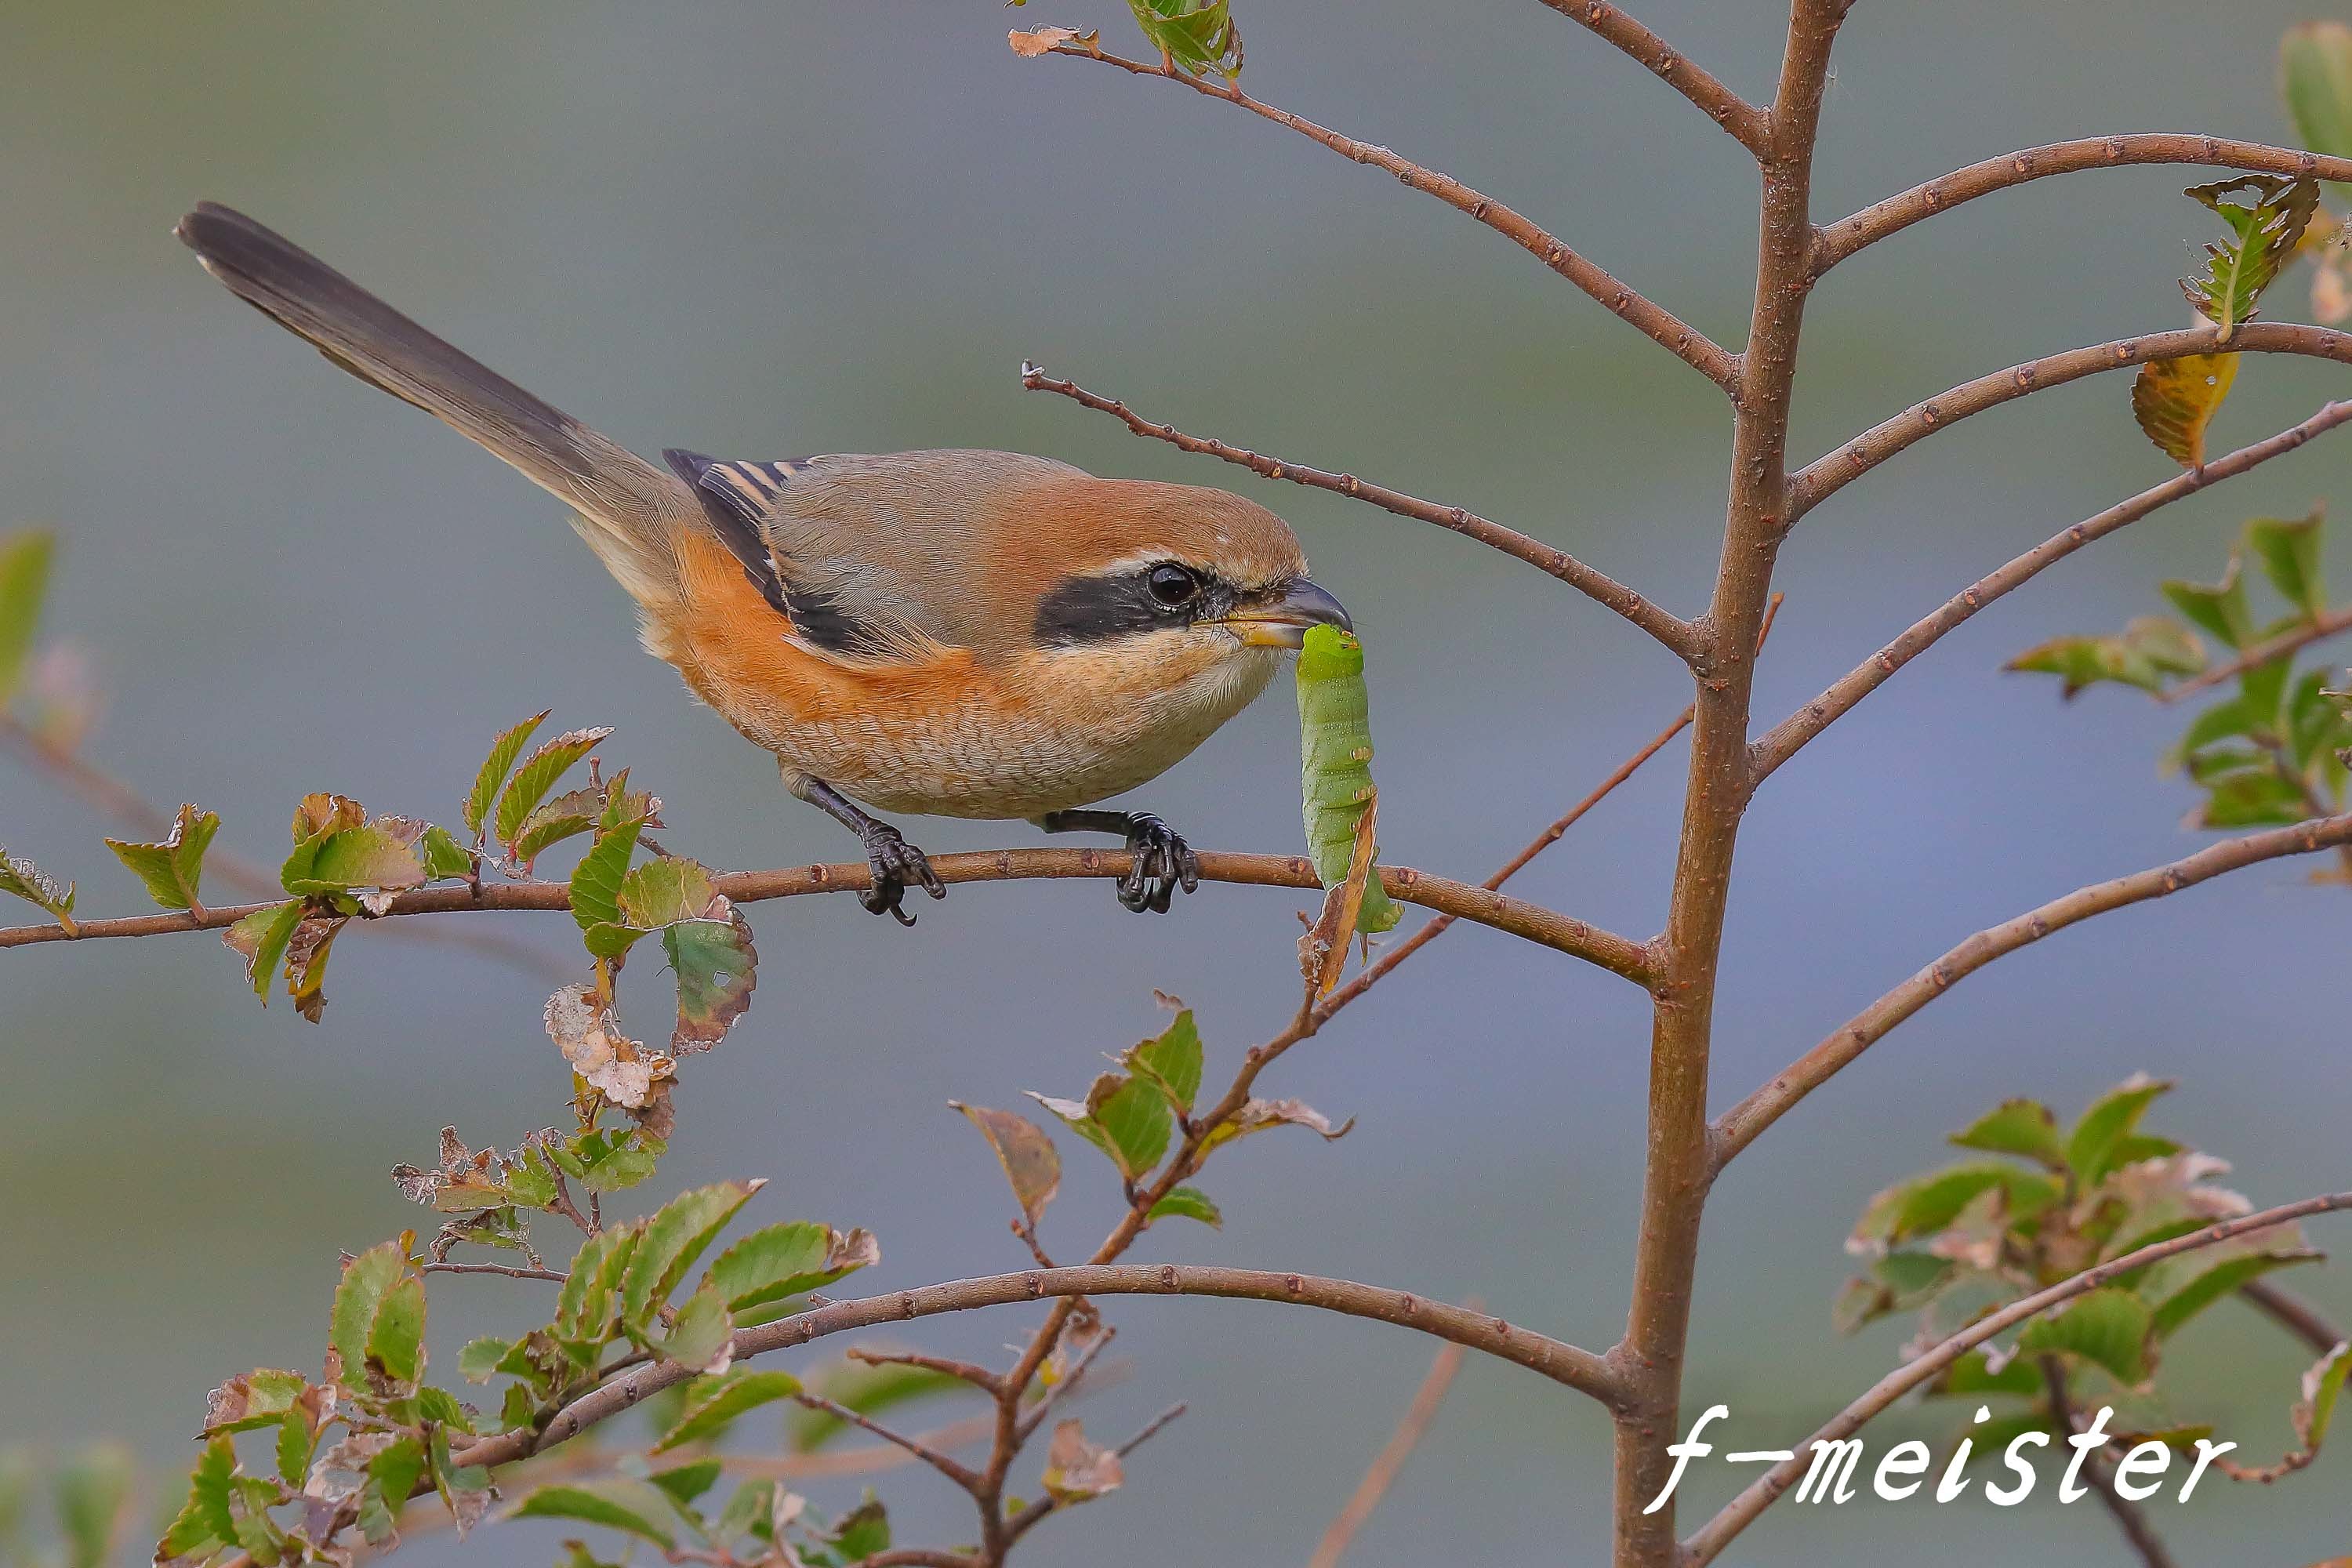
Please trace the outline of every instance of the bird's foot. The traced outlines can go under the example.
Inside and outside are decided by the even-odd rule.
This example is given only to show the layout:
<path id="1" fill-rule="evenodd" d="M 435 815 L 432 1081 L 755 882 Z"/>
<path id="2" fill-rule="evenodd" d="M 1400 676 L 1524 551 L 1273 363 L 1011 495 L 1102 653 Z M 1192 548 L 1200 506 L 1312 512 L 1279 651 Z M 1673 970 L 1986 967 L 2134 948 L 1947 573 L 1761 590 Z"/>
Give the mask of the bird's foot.
<path id="1" fill-rule="evenodd" d="M 1197 889 L 1200 873 L 1198 858 L 1184 839 L 1161 819 L 1150 814 L 1132 814 L 1128 822 L 1127 847 L 1132 858 L 1129 870 L 1116 886 L 1119 903 L 1130 911 L 1169 913 L 1174 893 L 1179 887 L 1189 895 Z"/>
<path id="2" fill-rule="evenodd" d="M 898 829 L 881 822 L 874 822 L 860 830 L 872 876 L 872 887 L 856 894 L 861 906 L 871 913 L 890 913 L 903 927 L 916 924 L 916 916 L 902 907 L 902 898 L 908 886 L 919 886 L 934 900 L 944 899 L 945 888 L 922 850 L 908 843 Z"/>

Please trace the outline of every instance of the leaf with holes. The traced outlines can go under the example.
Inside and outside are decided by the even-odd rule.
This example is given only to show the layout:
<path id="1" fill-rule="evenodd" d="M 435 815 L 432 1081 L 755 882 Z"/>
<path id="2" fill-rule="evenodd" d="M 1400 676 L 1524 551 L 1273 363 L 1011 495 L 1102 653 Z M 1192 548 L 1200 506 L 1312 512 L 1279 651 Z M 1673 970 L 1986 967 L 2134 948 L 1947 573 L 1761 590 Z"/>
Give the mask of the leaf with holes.
<path id="1" fill-rule="evenodd" d="M 2183 467 L 2193 469 L 2203 467 L 2206 458 L 2206 433 L 2210 421 L 2228 395 L 2238 368 L 2235 353 L 2186 355 L 2144 364 L 2132 383 L 2131 407 L 2138 426 L 2158 448 Z"/>
<path id="2" fill-rule="evenodd" d="M 194 805 L 182 805 L 171 830 L 160 843 L 136 843 L 110 838 L 103 840 L 163 908 L 176 910 L 199 910 L 203 858 L 221 823 L 217 814 L 199 811 Z"/>
<path id="3" fill-rule="evenodd" d="M 2221 216 L 2232 232 L 2231 241 L 2206 245 L 2207 268 L 2200 279 L 2181 280 L 2182 289 L 2192 308 L 2220 329 L 2220 341 L 2226 342 L 2238 326 L 2254 316 L 2257 300 L 2301 241 L 2316 210 L 2319 194 L 2316 183 L 2309 178 L 2248 174 L 2231 180 L 2191 187 L 2186 194 Z"/>

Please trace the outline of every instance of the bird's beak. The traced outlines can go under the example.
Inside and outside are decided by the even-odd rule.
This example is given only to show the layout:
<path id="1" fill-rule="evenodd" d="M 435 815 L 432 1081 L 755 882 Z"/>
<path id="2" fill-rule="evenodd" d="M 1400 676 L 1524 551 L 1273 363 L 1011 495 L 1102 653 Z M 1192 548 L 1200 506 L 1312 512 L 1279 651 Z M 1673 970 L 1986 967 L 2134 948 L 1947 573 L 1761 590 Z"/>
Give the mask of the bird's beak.
<path id="1" fill-rule="evenodd" d="M 1353 631 L 1349 613 L 1332 595 L 1306 577 L 1292 578 L 1269 598 L 1242 605 L 1213 623 L 1228 627 L 1244 645 L 1298 649 L 1308 628 L 1318 625 L 1331 625 L 1344 631 Z"/>

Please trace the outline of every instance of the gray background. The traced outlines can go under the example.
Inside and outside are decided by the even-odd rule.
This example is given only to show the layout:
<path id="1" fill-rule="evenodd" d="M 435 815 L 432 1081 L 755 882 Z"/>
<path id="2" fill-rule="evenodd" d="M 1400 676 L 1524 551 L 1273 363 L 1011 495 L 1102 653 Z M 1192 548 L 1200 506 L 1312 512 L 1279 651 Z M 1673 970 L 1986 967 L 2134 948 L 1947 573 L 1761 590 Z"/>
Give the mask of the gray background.
<path id="1" fill-rule="evenodd" d="M 491 732 L 530 710 L 620 727 L 608 752 L 669 799 L 670 846 L 723 867 L 840 858 L 845 840 L 631 641 L 623 599 L 540 494 L 433 424 L 337 374 L 224 297 L 166 232 L 197 196 L 241 204 L 625 443 L 758 458 L 927 445 L 1010 445 L 1112 472 L 1234 485 L 1285 512 L 1369 634 L 1390 855 L 1475 880 L 1686 700 L 1672 661 L 1604 612 L 1504 558 L 1405 521 L 1186 458 L 1014 384 L 1024 355 L 1180 424 L 1469 506 L 1556 542 L 1691 610 L 1713 572 L 1727 425 L 1710 388 L 1493 235 L 1273 125 L 1085 63 L 1013 59 L 1007 25 L 1129 26 L 1111 0 L 993 4 L 13 5 L 0 7 L 0 521 L 54 522 L 65 539 L 51 627 L 94 650 L 112 702 L 94 754 L 159 795 L 219 808 L 225 844 L 274 858 L 294 795 L 313 787 L 446 818 Z M 212 938 L 24 952 L 4 965 L 8 1134 L 0 1147 L 0 1399 L 10 1426 L 63 1445 L 110 1433 L 181 1466 L 208 1385 L 233 1371 L 315 1358 L 337 1257 L 412 1220 L 383 1171 L 428 1153 L 440 1123 L 501 1142 L 554 1118 L 564 1081 L 538 1026 L 543 985 L 485 960 L 361 936 L 337 957 L 324 1026 L 256 1007 Z M 2070 933 L 2000 964 L 1902 1030 L 1745 1158 L 1710 1207 L 1688 1404 L 1729 1403 L 1739 1444 L 1790 1442 L 1890 1363 L 1896 1329 L 1840 1342 L 1826 1322 L 1853 1211 L 1984 1105 L 2022 1092 L 2071 1107 L 2135 1068 L 2187 1079 L 2154 1121 L 2230 1155 L 2258 1200 L 2343 1184 L 2343 902 L 2285 863 Z M 719 1053 L 691 1065 L 663 1189 L 731 1173 L 773 1177 L 761 1210 L 871 1225 L 884 1240 L 876 1289 L 1017 1266 L 992 1165 L 945 1100 L 1075 1091 L 1107 1050 L 1155 1027 L 1154 985 L 1196 1000 L 1217 1072 L 1290 1007 L 1294 896 L 1213 887 L 1165 921 L 1120 917 L 1100 886 L 969 888 L 901 934 L 833 900 L 759 907 L 760 1005 Z M 2346 448 L 2326 444 L 2163 514 L 1979 616 L 1769 784 L 1743 839 L 1717 1054 L 1723 1104 L 1963 933 L 2077 885 L 2188 852 L 2183 787 L 2153 769 L 2175 716 L 2115 690 L 2062 708 L 2052 685 L 1996 673 L 2023 645 L 2143 612 L 2157 576 L 2213 571 L 2240 519 L 2342 488 Z M 1645 1018 L 1637 993 L 1590 969 L 1465 927 L 1282 1065 L 1267 1086 L 1362 1121 L 1345 1143 L 1269 1137 L 1218 1164 L 1224 1233 L 1165 1226 L 1139 1256 L 1294 1268 L 1464 1297 L 1597 1347 L 1620 1326 L 1640 1163 Z M 1753 254 L 1753 171 L 1737 147 L 1640 69 L 1538 5 L 1244 4 L 1254 92 L 1472 180 L 1736 345 Z M 1828 98 L 1818 206 L 1825 219 L 1958 163 L 2047 139 L 2146 128 L 2285 139 L 2270 73 L 2287 5 L 2003 4 L 1859 7 Z M 1036 1536 L 1033 1562 L 1301 1561 L 1421 1375 L 1425 1347 L 1389 1329 L 1240 1303 L 1119 1303 L 1137 1375 L 1087 1413 L 1110 1436 L 1181 1395 L 1192 1414 L 1136 1458 L 1127 1491 Z M 2212 226 L 2178 195 L 2194 172 L 2126 169 L 2041 183 L 1919 227 L 1837 271 L 1812 305 L 1794 444 L 1804 454 L 1948 384 L 2038 353 L 2179 323 L 2179 276 Z M 1774 718 L 1980 570 L 2167 472 L 2105 376 L 1970 422 L 1842 494 L 1792 541 L 1759 709 Z M 1512 1369 L 1475 1363 L 1352 1561 L 1601 1562 L 1608 1434 L 1592 1408 Z M 1779 1510 L 1739 1542 L 1738 1562 L 2123 1560 L 2096 1507 L 2056 1508 L 2047 1487 L 2025 1510 L 1852 1503 L 1835 1520 Z M 1637 934 L 1661 919 L 1681 779 L 1677 749 L 1525 875 L 1522 891 Z M 1140 798 L 1208 845 L 1282 851 L 1297 841 L 1294 715 L 1278 690 Z M 2283 1444 L 2297 1350 L 2228 1305 L 2177 1347 L 2179 1406 L 2263 1455 Z M 2185 1559 L 2298 1563 L 2352 1545 L 2326 1473 L 2157 1510 Z M 0 773 L 5 843 L 81 881 L 88 913 L 142 908 L 84 806 L 18 771 Z M 1769 90 L 1780 11 L 1655 0 L 1643 14 L 1755 97 Z M 2250 363 L 2219 431 L 2229 446 L 2290 423 L 2343 384 L 2336 366 Z M 531 1321 L 538 1286 L 436 1284 L 434 1347 Z M 1061 1251 L 1084 1251 L 1117 1198 L 1069 1139 L 1072 1178 L 1048 1227 Z M 887 1487 L 911 1540 L 961 1539 L 961 1500 L 918 1471 Z M 1020 1331 L 1013 1313 L 929 1326 L 925 1344 L 984 1352 Z M 1026 827 L 918 822 L 934 850 L 1034 841 Z M 1875 1438 L 1945 1430 L 1942 1411 L 1889 1416 Z M 569 927 L 518 917 L 511 928 L 554 948 Z M 1688 1499 L 1725 1496 L 1732 1477 L 1701 1467 Z M 2343 1311 L 2340 1271 L 2300 1281 Z M 520 1531 L 471 1552 L 537 1556 Z"/>

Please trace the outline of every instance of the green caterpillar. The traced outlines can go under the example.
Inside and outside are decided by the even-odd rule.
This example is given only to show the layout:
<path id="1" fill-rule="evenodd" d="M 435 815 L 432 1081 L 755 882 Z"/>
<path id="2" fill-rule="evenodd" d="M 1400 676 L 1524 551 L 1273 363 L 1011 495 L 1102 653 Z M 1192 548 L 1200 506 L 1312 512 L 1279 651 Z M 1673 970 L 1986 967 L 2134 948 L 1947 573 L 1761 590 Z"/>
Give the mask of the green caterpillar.
<path id="1" fill-rule="evenodd" d="M 1359 638 L 1332 626 L 1307 628 L 1297 667 L 1297 693 L 1301 724 L 1303 816 L 1310 857 L 1326 888 L 1337 888 L 1345 880 L 1351 863 L 1357 824 L 1376 795 L 1369 764 L 1373 750 L 1369 726 L 1363 650 Z M 1356 927 L 1361 932 L 1384 932 L 1395 927 L 1402 915 L 1375 876 L 1367 881 Z"/>

